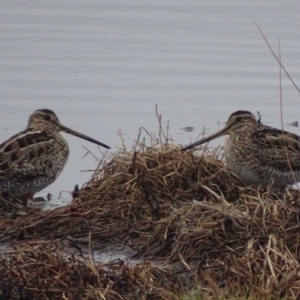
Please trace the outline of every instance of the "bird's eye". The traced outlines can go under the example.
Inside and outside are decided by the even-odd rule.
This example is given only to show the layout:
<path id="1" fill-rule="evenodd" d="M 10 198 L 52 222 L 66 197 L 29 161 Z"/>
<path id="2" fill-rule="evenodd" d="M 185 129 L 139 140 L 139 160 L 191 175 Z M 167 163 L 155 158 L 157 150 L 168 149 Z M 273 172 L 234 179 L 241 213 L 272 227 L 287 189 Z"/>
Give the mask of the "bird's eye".
<path id="1" fill-rule="evenodd" d="M 49 115 L 45 115 L 44 119 L 46 120 L 50 120 L 51 119 Z"/>
<path id="2" fill-rule="evenodd" d="M 241 117 L 237 117 L 236 120 L 238 122 L 239 122 L 243 119 Z"/>

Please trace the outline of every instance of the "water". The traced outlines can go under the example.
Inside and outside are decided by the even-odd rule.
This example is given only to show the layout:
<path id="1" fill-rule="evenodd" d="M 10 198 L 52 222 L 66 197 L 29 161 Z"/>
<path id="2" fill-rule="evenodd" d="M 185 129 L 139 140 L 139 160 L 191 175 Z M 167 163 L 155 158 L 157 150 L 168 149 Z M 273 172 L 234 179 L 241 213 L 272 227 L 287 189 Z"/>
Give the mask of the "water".
<path id="1" fill-rule="evenodd" d="M 117 131 L 121 130 L 126 144 L 130 148 L 137 136 L 139 127 L 143 126 L 153 132 L 157 132 L 158 125 L 155 113 L 156 103 L 165 121 L 169 120 L 172 139 L 185 145 L 197 138 L 205 125 L 207 132 L 217 130 L 233 111 L 240 109 L 250 110 L 254 113 L 259 110 L 265 123 L 276 127 L 280 126 L 279 85 L 279 66 L 267 47 L 253 21 L 259 24 L 277 54 L 280 38 L 282 62 L 295 81 L 299 82 L 300 47 L 299 16 L 300 3 L 296 1 L 194 1 L 155 0 L 100 1 L 15 1 L 1 1 L 0 20 L 0 97 L 1 105 L 0 140 L 3 141 L 24 128 L 29 115 L 36 109 L 47 107 L 55 111 L 63 124 L 93 137 L 111 146 L 113 151 L 122 144 Z M 92 173 L 80 171 L 96 169 L 97 162 L 91 154 L 82 159 L 86 152 L 84 146 L 101 159 L 102 154 L 95 145 L 64 134 L 70 146 L 71 154 L 67 165 L 58 180 L 44 191 L 54 194 L 51 206 L 60 205 L 70 199 L 69 193 L 62 193 L 62 199 L 57 200 L 61 191 L 72 191 L 76 183 L 82 184 L 88 180 Z M 298 121 L 299 95 L 284 74 L 282 80 L 284 124 Z M 286 126 L 287 130 L 300 134 L 297 127 Z M 195 127 L 195 131 L 187 132 L 181 129 L 188 126 Z"/>

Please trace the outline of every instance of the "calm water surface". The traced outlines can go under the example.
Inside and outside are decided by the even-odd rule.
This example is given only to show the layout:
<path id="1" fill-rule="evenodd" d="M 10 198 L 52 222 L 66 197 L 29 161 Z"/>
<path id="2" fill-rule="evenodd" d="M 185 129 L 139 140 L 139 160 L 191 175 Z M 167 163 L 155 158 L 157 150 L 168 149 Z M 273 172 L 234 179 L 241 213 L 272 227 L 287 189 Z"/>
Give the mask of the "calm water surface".
<path id="1" fill-rule="evenodd" d="M 137 136 L 139 127 L 143 126 L 155 133 L 158 126 L 155 114 L 156 103 L 165 121 L 169 120 L 171 135 L 176 142 L 186 144 L 198 137 L 204 126 L 208 132 L 214 131 L 234 110 L 245 109 L 255 112 L 260 111 L 263 121 L 273 126 L 280 126 L 279 90 L 279 66 L 268 49 L 253 21 L 258 22 L 273 48 L 278 52 L 278 44 L 280 39 L 282 61 L 296 82 L 300 82 L 300 20 L 299 15 L 300 1 L 185 1 L 163 0 L 143 1 L 137 0 L 117 1 L 18 1 L 1 1 L 0 18 L 0 97 L 1 105 L 0 140 L 3 141 L 26 127 L 28 116 L 36 109 L 47 107 L 54 110 L 63 124 L 89 135 L 111 146 L 113 151 L 122 144 L 117 131 L 122 131 L 126 145 L 130 148 Z M 64 135 L 69 142 L 71 153 L 68 163 L 58 180 L 45 190 L 57 197 L 61 191 L 71 191 L 76 183 L 83 184 L 92 174 L 83 170 L 96 168 L 98 162 L 90 155 L 82 159 L 86 152 L 82 146 L 88 147 L 98 158 L 103 157 L 97 146 L 68 135 Z M 287 78 L 282 75 L 284 124 L 299 120 L 300 96 Z M 66 192 L 61 200 L 52 201 L 53 205 L 66 201 L 71 197 Z M 286 129 L 300 134 L 299 129 L 286 125 Z M 194 131 L 186 132 L 181 129 L 188 126 L 196 127 Z"/>

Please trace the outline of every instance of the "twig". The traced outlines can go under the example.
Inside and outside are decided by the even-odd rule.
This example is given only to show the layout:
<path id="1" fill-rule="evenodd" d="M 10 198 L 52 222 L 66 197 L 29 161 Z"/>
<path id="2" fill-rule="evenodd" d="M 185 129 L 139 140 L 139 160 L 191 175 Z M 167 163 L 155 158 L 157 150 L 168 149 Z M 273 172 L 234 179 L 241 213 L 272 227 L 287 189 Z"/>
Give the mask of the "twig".
<path id="1" fill-rule="evenodd" d="M 292 78 L 289 74 L 285 67 L 283 65 L 280 60 L 277 56 L 268 42 L 260 27 L 257 22 L 253 20 L 253 21 L 259 30 L 268 47 L 272 53 L 276 60 L 277 60 L 281 67 L 284 71 L 288 77 L 291 81 L 292 83 L 299 93 L 300 93 L 300 90 Z"/>

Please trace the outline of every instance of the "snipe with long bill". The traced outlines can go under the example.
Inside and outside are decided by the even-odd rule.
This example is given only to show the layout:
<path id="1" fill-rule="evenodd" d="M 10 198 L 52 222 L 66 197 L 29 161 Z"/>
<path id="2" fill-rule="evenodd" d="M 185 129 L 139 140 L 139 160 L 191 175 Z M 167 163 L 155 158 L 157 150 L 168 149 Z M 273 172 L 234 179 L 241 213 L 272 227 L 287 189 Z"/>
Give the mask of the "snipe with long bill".
<path id="1" fill-rule="evenodd" d="M 60 123 L 59 119 L 53 111 L 48 109 L 40 109 L 33 112 L 28 121 L 26 129 L 15 135 L 0 145 L 0 191 L 16 197 L 31 198 L 37 192 L 43 189 L 55 181 L 63 169 L 67 161 L 69 153 L 69 148 L 66 141 L 59 132 L 65 132 L 109 149 L 110 147 L 90 137 L 69 128 Z"/>
<path id="2" fill-rule="evenodd" d="M 247 184 L 266 187 L 271 184 L 276 188 L 282 190 L 289 184 L 293 184 L 300 181 L 300 138 L 298 135 L 282 130 L 263 125 L 254 116 L 251 112 L 241 110 L 231 114 L 225 127 L 219 131 L 183 148 L 182 152 L 225 135 L 229 135 L 225 142 L 224 151 L 225 160 L 228 167 Z"/>

